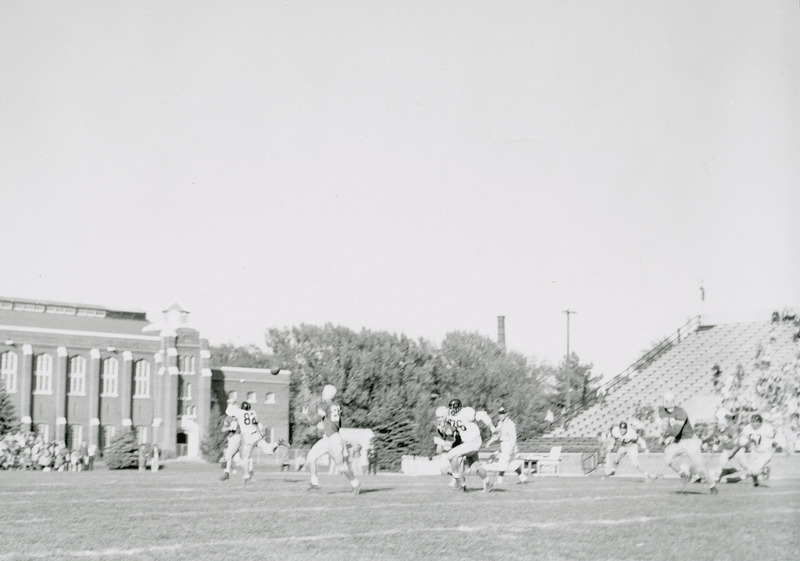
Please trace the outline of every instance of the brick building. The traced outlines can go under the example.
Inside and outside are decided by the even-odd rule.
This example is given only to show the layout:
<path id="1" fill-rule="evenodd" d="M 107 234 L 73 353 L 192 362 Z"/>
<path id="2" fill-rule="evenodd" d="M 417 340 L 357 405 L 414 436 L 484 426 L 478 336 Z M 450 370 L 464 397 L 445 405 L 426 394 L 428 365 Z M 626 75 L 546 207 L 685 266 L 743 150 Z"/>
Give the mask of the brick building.
<path id="1" fill-rule="evenodd" d="M 224 410 L 227 402 L 248 400 L 268 430 L 268 439 L 288 438 L 289 394 L 289 371 L 272 375 L 269 370 L 226 367 L 211 369 L 208 343 L 188 321 L 188 313 L 176 305 L 165 310 L 161 323 L 151 323 L 144 312 L 106 308 L 100 306 L 0 297 L 0 375 L 24 429 L 43 435 L 46 440 L 66 441 L 69 447 L 84 441 L 97 444 L 101 449 L 124 427 L 134 427 L 140 442 L 158 444 L 166 457 L 182 456 L 201 457 L 200 444 L 209 429 L 212 418 Z"/>

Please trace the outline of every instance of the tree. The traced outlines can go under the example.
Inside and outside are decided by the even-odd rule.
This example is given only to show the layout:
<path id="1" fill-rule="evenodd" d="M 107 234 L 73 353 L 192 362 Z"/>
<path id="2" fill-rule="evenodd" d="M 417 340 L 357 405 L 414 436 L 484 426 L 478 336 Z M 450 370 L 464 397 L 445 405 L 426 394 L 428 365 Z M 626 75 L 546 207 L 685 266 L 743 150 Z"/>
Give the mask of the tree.
<path id="1" fill-rule="evenodd" d="M 13 404 L 6 390 L 4 379 L 0 383 L 0 438 L 9 433 L 14 432 L 18 429 L 18 422 Z"/>
<path id="2" fill-rule="evenodd" d="M 230 366 L 246 368 L 271 368 L 273 365 L 273 357 L 255 345 L 249 345 L 238 347 L 231 344 L 224 344 L 211 347 L 211 368 L 218 368 L 224 366 Z"/>
<path id="3" fill-rule="evenodd" d="M 572 404 L 571 411 L 564 411 L 570 418 L 575 410 L 589 404 L 595 396 L 601 380 L 601 376 L 592 373 L 593 364 L 581 364 L 578 355 L 574 352 L 570 354 L 569 361 L 563 361 L 556 373 L 553 391 L 553 403 L 557 406 L 570 402 Z M 571 400 L 566 400 L 567 392 L 571 392 Z"/>
<path id="4" fill-rule="evenodd" d="M 228 440 L 227 433 L 222 431 L 226 415 L 220 414 L 218 409 L 214 406 L 209 423 L 208 431 L 201 442 L 201 452 L 205 460 L 213 463 L 218 462 L 227 447 Z"/>
<path id="5" fill-rule="evenodd" d="M 133 429 L 124 429 L 114 437 L 104 451 L 103 457 L 108 469 L 124 469 L 138 466 L 138 459 L 139 445 L 137 442 L 136 435 Z"/>

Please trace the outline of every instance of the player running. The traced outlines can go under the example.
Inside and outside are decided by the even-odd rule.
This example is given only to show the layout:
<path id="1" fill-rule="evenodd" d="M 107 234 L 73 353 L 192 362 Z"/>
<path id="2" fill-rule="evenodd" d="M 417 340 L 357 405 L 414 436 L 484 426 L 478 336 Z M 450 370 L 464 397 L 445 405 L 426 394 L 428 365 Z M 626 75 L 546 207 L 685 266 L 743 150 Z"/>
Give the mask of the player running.
<path id="1" fill-rule="evenodd" d="M 220 479 L 223 481 L 229 480 L 232 466 L 235 463 L 241 466 L 241 454 L 239 453 L 241 444 L 241 435 L 238 422 L 234 417 L 230 422 L 225 422 L 221 431 L 227 434 L 227 446 L 223 457 L 225 461 L 225 468 L 223 474 Z M 246 467 L 247 471 L 252 471 L 252 457 L 249 466 Z"/>
<path id="2" fill-rule="evenodd" d="M 342 421 L 341 407 L 333 401 L 338 390 L 332 385 L 327 384 L 322 391 L 322 401 L 319 405 L 315 415 L 310 415 L 308 407 L 304 407 L 302 412 L 312 424 L 321 424 L 324 431 L 322 438 L 313 445 L 307 456 L 306 463 L 311 474 L 310 490 L 314 491 L 319 490 L 319 483 L 317 467 L 317 462 L 324 454 L 329 454 L 330 458 L 350 482 L 353 495 L 359 495 L 361 486 L 360 482 L 353 473 L 349 462 L 349 458 L 344 441 L 340 433 Z"/>
<path id="3" fill-rule="evenodd" d="M 742 449 L 740 442 L 740 430 L 733 421 L 733 415 L 729 410 L 722 408 L 716 412 L 716 424 L 710 440 L 711 449 L 713 453 L 712 459 L 709 463 L 709 471 L 714 480 L 718 482 L 745 469 L 741 463 Z M 731 464 L 727 469 L 726 464 Z"/>
<path id="4" fill-rule="evenodd" d="M 746 425 L 742 431 L 740 442 L 751 449 L 746 455 L 743 461 L 745 467 L 748 475 L 753 479 L 753 486 L 759 486 L 759 477 L 766 468 L 774 454 L 773 443 L 775 438 L 776 432 L 774 428 L 770 423 L 764 422 L 762 416 L 757 413 L 752 415 L 750 424 Z"/>
<path id="5" fill-rule="evenodd" d="M 659 408 L 658 415 L 664 427 L 664 434 L 662 440 L 665 446 L 664 453 L 664 460 L 670 468 L 679 474 L 685 486 L 692 479 L 691 470 L 702 474 L 709 486 L 709 492 L 715 496 L 718 492 L 715 481 L 709 473 L 702 455 L 700 439 L 696 435 L 685 410 L 677 405 L 674 394 L 668 392 L 663 395 L 663 406 Z M 684 466 L 676 463 L 676 457 L 682 453 L 687 455 L 692 466 Z"/>
<path id="6" fill-rule="evenodd" d="M 517 443 L 517 435 L 516 426 L 513 420 L 508 416 L 506 408 L 501 406 L 498 411 L 499 420 L 492 432 L 492 436 L 487 442 L 485 446 L 489 446 L 499 439 L 500 443 L 500 449 L 498 455 L 498 461 L 496 467 L 499 472 L 494 484 L 502 485 L 504 480 L 503 478 L 506 471 L 516 472 L 520 483 L 527 483 L 528 479 L 522 468 L 521 462 L 513 460 L 518 452 Z"/>
<path id="7" fill-rule="evenodd" d="M 243 481 L 245 483 L 249 482 L 253 474 L 251 460 L 253 449 L 257 447 L 267 454 L 273 454 L 279 445 L 283 444 L 283 440 L 272 444 L 267 443 L 263 436 L 264 426 L 259 422 L 256 412 L 251 410 L 251 404 L 247 401 L 243 401 L 240 406 L 235 403 L 230 403 L 226 410 L 226 414 L 235 418 L 239 428 L 241 436 L 241 459 L 244 470 Z"/>
<path id="8" fill-rule="evenodd" d="M 458 399 L 451 399 L 448 405 L 448 422 L 458 434 L 462 444 L 455 445 L 446 455 L 450 463 L 454 482 L 452 485 L 455 490 L 466 490 L 466 480 L 465 475 L 466 471 L 472 468 L 481 478 L 483 482 L 483 493 L 491 492 L 493 486 L 479 458 L 479 453 L 482 443 L 482 439 L 479 426 L 476 422 L 477 413 L 473 408 L 469 407 L 462 408 L 462 402 Z M 493 429 L 492 421 L 485 412 L 480 412 L 482 421 Z"/>
<path id="9" fill-rule="evenodd" d="M 628 426 L 627 421 L 621 421 L 618 426 L 612 428 L 611 434 L 615 441 L 619 446 L 613 460 L 606 464 L 606 476 L 614 476 L 622 459 L 626 456 L 630 459 L 632 466 L 638 471 L 643 473 L 646 481 L 650 481 L 654 478 L 645 470 L 641 466 L 638 459 L 639 448 L 641 447 L 644 453 L 649 452 L 647 444 L 643 437 L 633 428 Z"/>

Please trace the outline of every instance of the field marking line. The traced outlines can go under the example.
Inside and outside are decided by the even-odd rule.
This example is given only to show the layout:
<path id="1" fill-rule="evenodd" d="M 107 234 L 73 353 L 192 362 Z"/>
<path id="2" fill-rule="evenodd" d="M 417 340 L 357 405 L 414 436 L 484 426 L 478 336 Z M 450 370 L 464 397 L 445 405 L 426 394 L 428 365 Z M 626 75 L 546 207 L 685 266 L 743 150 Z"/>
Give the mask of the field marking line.
<path id="1" fill-rule="evenodd" d="M 471 533 L 487 532 L 494 535 L 498 530 L 518 532 L 533 529 L 543 530 L 556 529 L 568 526 L 590 526 L 601 525 L 606 526 L 657 523 L 665 521 L 686 518 L 708 517 L 719 518 L 739 516 L 740 512 L 728 512 L 710 513 L 688 512 L 661 516 L 646 516 L 618 519 L 601 519 L 581 521 L 553 522 L 534 522 L 511 525 L 507 524 L 489 523 L 480 526 L 430 527 L 391 529 L 377 531 L 334 533 L 300 536 L 282 536 L 278 537 L 256 536 L 248 538 L 248 542 L 256 544 L 295 543 L 325 541 L 345 539 L 364 539 L 403 535 L 458 532 Z M 29 559 L 76 558 L 89 558 L 107 556 L 129 557 L 166 552 L 238 545 L 242 543 L 241 539 L 194 541 L 190 543 L 178 543 L 160 546 L 150 546 L 125 549 L 113 548 L 98 550 L 60 550 L 44 552 L 6 552 L 0 555 L 0 561 L 14 559 L 22 556 Z M 778 510 L 752 511 L 748 514 L 793 514 L 800 513 L 800 509 L 788 509 Z"/>
<path id="2" fill-rule="evenodd" d="M 573 497 L 560 497 L 544 498 L 533 496 L 529 492 L 513 497 L 503 497 L 502 505 L 525 504 L 554 504 L 578 502 L 595 502 L 611 500 L 631 500 L 664 498 L 666 493 L 658 493 L 623 495 L 616 494 Z M 370 504 L 363 501 L 354 502 L 350 500 L 349 504 L 332 503 L 327 505 L 293 506 L 292 511 L 322 512 L 349 509 L 380 508 L 390 507 L 404 508 L 408 507 L 415 508 L 429 506 L 429 502 L 405 502 Z M 60 502 L 64 504 L 150 503 L 153 498 L 146 496 L 135 498 L 95 498 L 90 501 L 75 499 Z M 181 502 L 217 500 L 223 501 L 232 499 L 230 493 L 215 495 L 201 494 L 204 488 L 197 488 L 198 496 L 181 496 Z M 775 497 L 800 494 L 800 490 L 770 491 L 757 493 L 761 497 Z M 270 494 L 271 497 L 282 498 L 296 497 L 304 493 L 301 491 Z M 228 512 L 236 513 L 274 511 L 274 506 L 270 508 L 240 509 Z M 171 513 L 163 511 L 159 513 L 168 516 L 188 516 L 201 515 L 201 512 L 179 512 Z M 31 501 L 3 501 L 4 506 L 29 506 Z M 329 496 L 350 499 L 349 491 Z M 498 503 L 476 502 L 475 505 L 485 506 Z M 152 513 L 141 513 L 134 516 L 152 516 Z M 462 497 L 449 492 L 449 496 Z M 459 500 L 460 505 L 470 504 Z M 449 491 L 443 489 L 444 497 Z"/>

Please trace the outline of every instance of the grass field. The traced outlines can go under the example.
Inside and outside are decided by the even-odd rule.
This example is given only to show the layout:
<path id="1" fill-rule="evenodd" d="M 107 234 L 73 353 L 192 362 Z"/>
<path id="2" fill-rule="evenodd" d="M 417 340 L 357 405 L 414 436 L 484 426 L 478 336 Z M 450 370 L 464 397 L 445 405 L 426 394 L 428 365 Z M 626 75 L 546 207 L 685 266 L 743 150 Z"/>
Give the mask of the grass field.
<path id="1" fill-rule="evenodd" d="M 225 483 L 218 480 L 221 470 L 216 465 L 171 461 L 158 473 L 99 470 L 75 473 L 0 472 L 0 561 L 37 559 L 148 560 L 238 560 L 242 559 L 411 560 L 418 559 L 497 560 L 620 560 L 624 559 L 673 560 L 800 560 L 800 479 L 773 479 L 759 489 L 745 483 L 723 485 L 718 496 L 710 496 L 703 485 L 694 484 L 683 494 L 676 478 L 647 483 L 634 478 L 566 477 L 541 477 L 526 485 L 507 484 L 491 493 L 482 494 L 477 476 L 469 476 L 470 493 L 451 492 L 444 476 L 405 476 L 394 474 L 364 476 L 361 496 L 353 497 L 344 476 L 321 476 L 322 492 L 308 493 L 307 473 L 257 472 L 252 482 L 245 487 L 237 475 Z"/>

